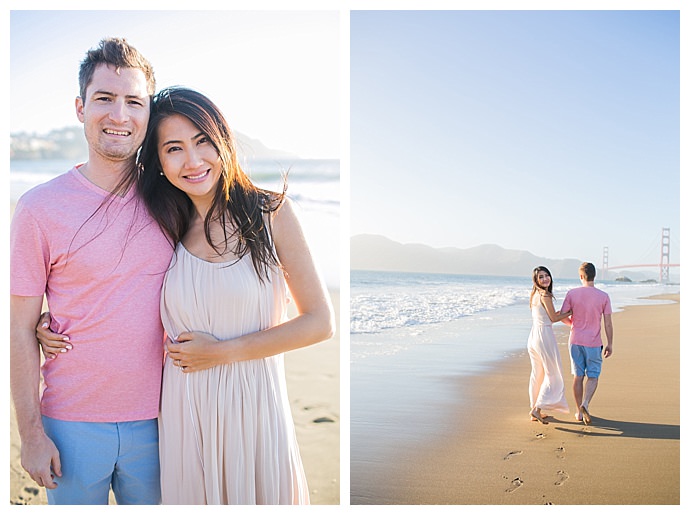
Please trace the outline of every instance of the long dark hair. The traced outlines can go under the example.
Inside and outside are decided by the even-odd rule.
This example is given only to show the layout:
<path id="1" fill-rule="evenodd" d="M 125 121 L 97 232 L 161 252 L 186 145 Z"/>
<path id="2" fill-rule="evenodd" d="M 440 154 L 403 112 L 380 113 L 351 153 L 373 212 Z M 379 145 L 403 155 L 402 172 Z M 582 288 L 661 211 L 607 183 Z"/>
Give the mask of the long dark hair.
<path id="1" fill-rule="evenodd" d="M 218 153 L 221 163 L 221 174 L 215 190 L 212 205 L 204 220 L 204 231 L 208 242 L 219 255 L 224 255 L 230 250 L 240 259 L 249 253 L 258 276 L 268 278 L 271 267 L 281 267 L 271 240 L 271 213 L 277 210 L 285 199 L 286 181 L 280 194 L 256 187 L 239 165 L 235 148 L 234 138 L 227 122 L 218 107 L 202 93 L 186 88 L 177 86 L 162 90 L 154 98 L 146 137 L 139 156 L 139 179 L 137 183 L 139 191 L 151 214 L 172 241 L 173 245 L 177 245 L 189 228 L 194 214 L 194 205 L 185 193 L 173 185 L 161 174 L 162 168 L 158 154 L 158 127 L 163 120 L 172 115 L 182 115 L 189 119 L 210 141 Z M 224 241 L 218 243 L 211 240 L 211 223 L 218 220 L 223 230 Z M 228 248 L 229 243 L 235 237 L 237 242 L 233 249 Z"/>
<path id="2" fill-rule="evenodd" d="M 553 278 L 551 272 L 544 266 L 537 266 L 533 271 L 532 275 L 533 285 L 532 290 L 530 294 L 530 308 L 531 306 L 534 295 L 538 292 L 541 294 L 553 297 Z M 546 272 L 551 279 L 549 286 L 546 289 L 540 286 L 538 282 L 538 276 L 539 272 Z"/>

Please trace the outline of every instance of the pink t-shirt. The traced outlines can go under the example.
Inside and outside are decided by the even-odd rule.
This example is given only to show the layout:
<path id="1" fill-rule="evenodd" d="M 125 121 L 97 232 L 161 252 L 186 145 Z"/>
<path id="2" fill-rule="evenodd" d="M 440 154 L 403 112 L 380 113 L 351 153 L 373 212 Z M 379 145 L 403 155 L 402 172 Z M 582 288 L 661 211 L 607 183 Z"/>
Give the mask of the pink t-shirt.
<path id="1" fill-rule="evenodd" d="M 41 404 L 42 414 L 63 421 L 118 422 L 156 418 L 158 414 L 163 356 L 163 332 L 159 311 L 161 286 L 173 249 L 132 188 L 125 197 L 114 197 L 111 203 L 97 210 L 108 194 L 87 180 L 76 168 L 27 192 L 18 202 L 11 226 L 11 294 L 19 296 L 41 296 L 45 292 L 53 321 L 51 330 L 69 336 L 73 349 L 44 364 L 42 368 L 44 383 Z"/>
<path id="2" fill-rule="evenodd" d="M 612 313 L 610 299 L 607 293 L 595 287 L 583 286 L 568 291 L 561 308 L 561 312 L 572 310 L 572 325 L 569 340 L 570 344 L 588 347 L 602 347 L 601 329 L 602 315 Z"/>

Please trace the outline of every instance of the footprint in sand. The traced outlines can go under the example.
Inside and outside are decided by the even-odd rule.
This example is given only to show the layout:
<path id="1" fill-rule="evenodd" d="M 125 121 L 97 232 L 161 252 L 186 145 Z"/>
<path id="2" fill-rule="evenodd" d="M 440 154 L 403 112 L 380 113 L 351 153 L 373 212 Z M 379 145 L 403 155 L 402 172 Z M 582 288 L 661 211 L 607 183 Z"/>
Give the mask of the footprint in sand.
<path id="1" fill-rule="evenodd" d="M 562 446 L 558 448 L 555 451 L 557 458 L 562 459 L 566 458 L 565 457 L 565 448 Z"/>
<path id="2" fill-rule="evenodd" d="M 553 484 L 556 486 L 560 486 L 566 481 L 569 479 L 569 475 L 564 471 L 558 471 L 557 474 L 557 481 Z"/>
<path id="3" fill-rule="evenodd" d="M 523 481 L 519 476 L 511 481 L 511 486 L 507 489 L 504 491 L 507 493 L 511 493 L 513 492 L 523 485 Z"/>
<path id="4" fill-rule="evenodd" d="M 39 495 L 39 489 L 35 487 L 25 487 L 22 492 L 17 499 L 10 500 L 10 505 L 26 505 L 30 504 L 33 499 Z"/>
<path id="5" fill-rule="evenodd" d="M 325 417 L 320 417 L 313 420 L 311 421 L 314 423 L 330 423 L 335 422 L 335 420 L 329 417 L 327 417 L 323 416 Z"/>
<path id="6" fill-rule="evenodd" d="M 520 450 L 516 450 L 518 451 L 512 451 L 507 454 L 503 459 L 505 460 L 509 460 L 511 457 L 522 454 L 524 452 Z"/>

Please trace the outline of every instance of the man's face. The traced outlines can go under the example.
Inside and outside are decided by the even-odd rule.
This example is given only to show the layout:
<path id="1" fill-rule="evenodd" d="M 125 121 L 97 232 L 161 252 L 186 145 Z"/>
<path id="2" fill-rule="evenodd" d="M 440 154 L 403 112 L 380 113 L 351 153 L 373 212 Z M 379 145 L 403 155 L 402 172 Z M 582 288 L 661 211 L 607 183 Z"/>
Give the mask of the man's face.
<path id="1" fill-rule="evenodd" d="M 102 64 L 96 68 L 91 82 L 86 89 L 85 98 L 77 97 L 76 102 L 77 116 L 84 125 L 85 136 L 89 146 L 89 150 L 110 161 L 119 161 L 133 159 L 144 140 L 150 113 L 150 102 L 144 73 L 140 69 L 126 68 L 116 69 L 112 66 Z"/>

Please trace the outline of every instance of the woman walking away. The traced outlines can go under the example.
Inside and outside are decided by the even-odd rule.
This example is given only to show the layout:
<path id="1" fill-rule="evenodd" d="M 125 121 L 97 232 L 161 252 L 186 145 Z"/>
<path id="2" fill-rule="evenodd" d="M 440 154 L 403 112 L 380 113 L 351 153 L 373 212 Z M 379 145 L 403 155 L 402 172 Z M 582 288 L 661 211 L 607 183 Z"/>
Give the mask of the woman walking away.
<path id="1" fill-rule="evenodd" d="M 531 420 L 546 424 L 546 415 L 541 410 L 551 410 L 568 413 L 569 409 L 566 399 L 560 357 L 552 324 L 559 321 L 565 321 L 571 315 L 570 311 L 563 313 L 555 310 L 553 302 L 553 283 L 551 274 L 546 267 L 540 266 L 533 269 L 533 286 L 530 296 L 530 306 L 532 314 L 532 327 L 528 341 L 528 348 L 531 364 L 531 373 L 529 383 L 529 394 L 531 406 L 530 414 Z"/>

